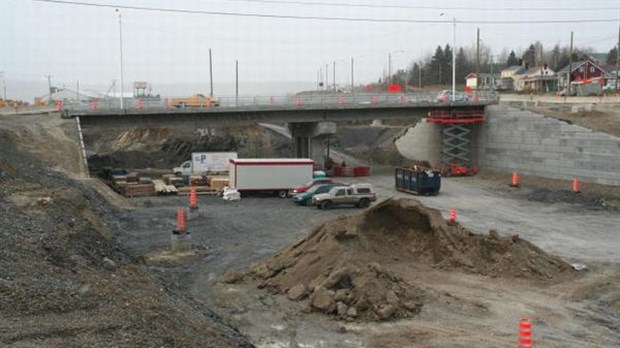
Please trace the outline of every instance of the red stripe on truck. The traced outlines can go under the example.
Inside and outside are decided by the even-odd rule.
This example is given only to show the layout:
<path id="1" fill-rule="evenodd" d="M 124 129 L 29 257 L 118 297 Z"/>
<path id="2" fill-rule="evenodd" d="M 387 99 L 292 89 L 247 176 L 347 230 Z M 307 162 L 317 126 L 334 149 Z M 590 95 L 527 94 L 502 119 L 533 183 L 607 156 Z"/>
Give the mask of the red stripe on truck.
<path id="1" fill-rule="evenodd" d="M 314 163 L 313 161 L 301 162 L 237 162 L 232 159 L 230 159 L 230 163 L 235 165 L 238 166 L 258 166 L 279 165 L 313 165 Z"/>

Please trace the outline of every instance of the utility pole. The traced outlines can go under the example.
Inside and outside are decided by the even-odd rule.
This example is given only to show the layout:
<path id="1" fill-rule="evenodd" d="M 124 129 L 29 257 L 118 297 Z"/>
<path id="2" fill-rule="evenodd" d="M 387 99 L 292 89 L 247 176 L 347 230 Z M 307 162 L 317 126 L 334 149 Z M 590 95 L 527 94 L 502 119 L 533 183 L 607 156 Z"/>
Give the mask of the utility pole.
<path id="1" fill-rule="evenodd" d="M 477 32 L 476 51 L 476 90 L 478 90 L 480 83 L 480 30 L 481 29 L 477 28 Z"/>
<path id="2" fill-rule="evenodd" d="M 570 47 L 569 56 L 569 66 L 567 80 L 567 92 L 566 97 L 570 95 L 571 93 L 571 84 L 572 66 L 573 46 L 573 31 L 571 31 Z"/>
<path id="3" fill-rule="evenodd" d="M 118 13 L 119 25 L 120 50 L 120 104 L 120 108 L 124 110 L 123 91 L 124 84 L 123 81 L 123 54 L 122 33 L 122 23 L 121 14 L 119 10 L 119 9 L 114 10 Z"/>
<path id="4" fill-rule="evenodd" d="M 327 92 L 329 88 L 328 85 L 328 79 L 329 75 L 328 72 L 329 64 L 326 64 L 325 67 L 325 89 Z"/>
<path id="5" fill-rule="evenodd" d="M 7 94 L 6 81 L 4 76 L 4 72 L 0 72 L 0 77 L 2 78 L 3 86 L 3 100 L 7 101 Z"/>
<path id="6" fill-rule="evenodd" d="M 210 82 L 210 96 L 212 99 L 213 95 L 213 71 L 212 66 L 212 52 L 210 47 L 209 49 L 209 64 Z"/>
<path id="7" fill-rule="evenodd" d="M 388 85 L 391 85 L 392 83 L 392 63 L 391 52 L 389 52 L 388 55 Z"/>
<path id="8" fill-rule="evenodd" d="M 333 76 L 334 92 L 336 92 L 336 61 L 334 61 L 333 64 Z"/>
<path id="9" fill-rule="evenodd" d="M 352 56 L 351 58 L 351 92 L 354 93 L 354 63 L 354 59 Z"/>
<path id="10" fill-rule="evenodd" d="M 49 92 L 48 99 L 48 104 L 51 104 L 52 102 L 52 95 L 53 93 L 51 83 L 51 75 L 45 75 L 48 81 L 48 88 Z"/>
<path id="11" fill-rule="evenodd" d="M 616 60 L 616 77 L 615 82 L 616 80 L 615 87 L 615 92 L 618 93 L 618 89 L 620 76 L 619 63 L 620 65 L 620 27 L 619 25 L 618 32 L 618 40 Z M 6 95 L 5 98 L 6 100 Z"/>
<path id="12" fill-rule="evenodd" d="M 235 77 L 235 82 L 236 80 L 235 87 L 235 91 L 236 103 L 238 99 L 239 89 L 238 87 L 239 83 L 238 77 L 239 69 L 239 65 L 238 60 L 236 60 Z"/>

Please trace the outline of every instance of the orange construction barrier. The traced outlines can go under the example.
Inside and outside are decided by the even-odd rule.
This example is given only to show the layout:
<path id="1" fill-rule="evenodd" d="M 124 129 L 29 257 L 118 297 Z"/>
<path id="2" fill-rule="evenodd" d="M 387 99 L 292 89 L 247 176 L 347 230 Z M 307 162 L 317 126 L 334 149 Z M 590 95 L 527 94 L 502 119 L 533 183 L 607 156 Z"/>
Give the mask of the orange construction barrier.
<path id="1" fill-rule="evenodd" d="M 190 209 L 196 209 L 198 208 L 197 203 L 196 189 L 194 188 L 192 188 L 190 192 L 189 201 L 189 205 Z"/>
<path id="2" fill-rule="evenodd" d="M 456 209 L 452 208 L 450 210 L 449 216 L 449 220 L 451 223 L 455 223 L 457 219 L 457 214 Z"/>
<path id="3" fill-rule="evenodd" d="M 177 212 L 177 226 L 176 231 L 181 232 L 185 232 L 186 228 L 185 214 L 184 210 L 180 209 Z"/>
<path id="4" fill-rule="evenodd" d="M 533 326 L 531 323 L 529 318 L 521 318 L 519 321 L 519 333 L 518 348 L 533 348 L 532 332 Z"/>
<path id="5" fill-rule="evenodd" d="M 520 179 L 518 173 L 514 172 L 512 174 L 512 181 L 510 186 L 513 187 L 518 187 L 519 185 L 519 181 Z"/>
<path id="6" fill-rule="evenodd" d="M 575 193 L 579 193 L 580 191 L 580 184 L 578 178 L 575 177 L 572 182 L 572 191 Z"/>

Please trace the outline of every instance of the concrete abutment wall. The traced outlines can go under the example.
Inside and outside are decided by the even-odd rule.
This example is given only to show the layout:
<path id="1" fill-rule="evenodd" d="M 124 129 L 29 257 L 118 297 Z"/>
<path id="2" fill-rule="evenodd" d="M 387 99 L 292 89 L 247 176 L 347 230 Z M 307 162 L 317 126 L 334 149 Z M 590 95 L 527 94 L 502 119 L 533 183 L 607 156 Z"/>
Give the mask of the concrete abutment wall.
<path id="1" fill-rule="evenodd" d="M 609 185 L 620 186 L 620 138 L 574 125 L 538 114 L 502 105 L 487 107 L 487 117 L 478 134 L 477 147 L 477 157 L 481 168 L 509 172 L 515 171 L 523 174 L 562 179 L 570 179 L 577 177 L 583 181 Z"/>

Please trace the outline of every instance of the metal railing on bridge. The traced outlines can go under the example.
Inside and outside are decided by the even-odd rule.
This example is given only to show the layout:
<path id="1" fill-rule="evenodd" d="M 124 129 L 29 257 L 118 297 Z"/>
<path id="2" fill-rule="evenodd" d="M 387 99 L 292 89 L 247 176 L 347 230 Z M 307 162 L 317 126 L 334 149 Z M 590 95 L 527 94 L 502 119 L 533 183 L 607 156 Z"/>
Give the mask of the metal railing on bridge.
<path id="1" fill-rule="evenodd" d="M 311 109 L 322 108 L 330 109 L 345 108 L 363 108 L 384 106 L 421 105 L 426 105 L 430 103 L 439 103 L 449 105 L 465 105 L 478 102 L 496 102 L 498 98 L 498 93 L 481 91 L 482 92 L 464 94 L 467 99 L 454 102 L 441 100 L 436 93 L 385 93 L 375 94 L 371 93 L 341 94 L 308 94 L 277 96 L 232 96 L 218 97 L 220 105 L 214 106 L 208 102 L 201 106 L 181 107 L 172 104 L 174 97 L 152 98 L 125 98 L 123 102 L 124 106 L 122 113 L 179 112 L 202 112 L 210 110 L 220 110 L 241 109 L 245 110 L 294 109 L 307 108 Z M 65 101 L 56 107 L 70 113 L 94 114 L 99 113 L 121 112 L 120 99 L 116 98 L 105 98 L 86 101 Z"/>

